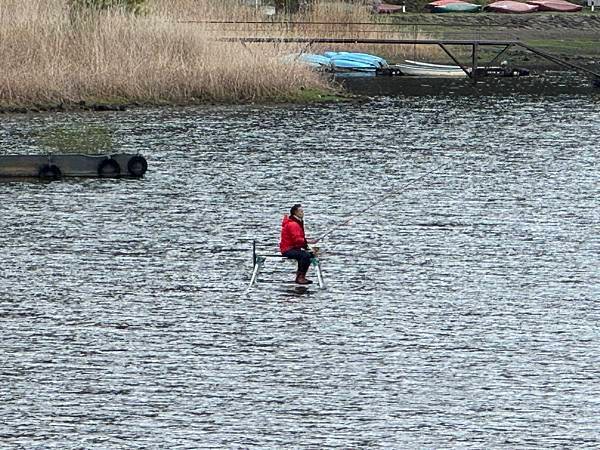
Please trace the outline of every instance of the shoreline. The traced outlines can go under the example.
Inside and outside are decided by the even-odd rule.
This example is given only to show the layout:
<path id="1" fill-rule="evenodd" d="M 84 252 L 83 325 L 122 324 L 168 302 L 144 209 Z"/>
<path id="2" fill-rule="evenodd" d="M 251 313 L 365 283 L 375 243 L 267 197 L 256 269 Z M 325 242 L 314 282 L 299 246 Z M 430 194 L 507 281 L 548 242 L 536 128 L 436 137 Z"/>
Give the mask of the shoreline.
<path id="1" fill-rule="evenodd" d="M 180 108 L 205 106 L 276 105 L 313 105 L 321 103 L 346 103 L 363 102 L 367 100 L 368 96 L 354 93 L 343 87 L 339 80 L 331 80 L 331 91 L 313 92 L 308 96 L 300 96 L 296 98 L 286 98 L 257 101 L 229 101 L 225 102 L 213 101 L 188 101 L 184 102 L 166 101 L 157 102 L 153 101 L 144 102 L 138 101 L 129 102 L 122 100 L 115 102 L 92 102 L 84 101 L 45 105 L 38 103 L 27 105 L 12 106 L 8 105 L 0 105 L 0 116 L 5 115 L 40 114 L 86 112 L 123 112 L 137 109 L 154 108 Z M 531 76 L 521 77 L 525 80 L 534 77 L 544 76 L 545 73 L 568 73 L 575 70 L 565 68 L 549 62 L 549 65 L 528 65 L 526 61 L 521 64 L 512 66 L 526 68 L 532 71 Z M 407 78 L 414 82 L 420 77 L 402 76 L 390 77 L 382 76 L 377 78 L 387 79 L 398 78 L 400 83 L 402 78 Z M 590 62 L 585 58 L 577 58 L 573 57 L 570 62 L 586 67 L 585 62 Z M 600 70 L 600 65 L 596 64 L 587 67 L 593 69 Z M 365 76 L 364 80 L 367 84 L 372 80 Z M 465 83 L 470 82 L 465 77 Z M 497 79 L 497 77 L 490 77 L 490 79 Z M 552 91 L 551 86 L 547 90 Z"/>
<path id="2" fill-rule="evenodd" d="M 207 30 L 162 20 L 160 15 L 143 19 L 119 15 L 98 16 L 96 21 L 74 28 L 65 24 L 63 10 L 50 7 L 45 15 L 35 9 L 30 11 L 25 7 L 11 20 L 5 13 L 2 44 L 7 68 L 0 78 L 0 114 L 52 113 L 78 111 L 122 111 L 130 109 L 211 105 L 280 104 L 311 104 L 323 102 L 360 101 L 351 91 L 307 68 L 273 62 L 287 52 L 299 51 L 293 45 L 288 48 L 257 47 L 257 52 L 239 50 L 238 46 L 207 38 Z M 580 13 L 538 13 L 522 15 L 482 13 L 457 14 L 405 13 L 385 17 L 359 15 L 348 20 L 349 26 L 384 23 L 393 36 L 400 39 L 436 39 L 520 41 L 568 63 L 600 74 L 600 46 L 596 44 L 600 31 L 600 14 Z M 479 65 L 483 66 L 494 60 L 493 66 L 506 59 L 509 67 L 528 69 L 533 74 L 575 71 L 520 47 L 507 48 L 480 46 Z M 409 58 L 432 63 L 453 64 L 450 58 L 436 45 L 407 44 L 398 46 L 350 44 L 341 49 L 376 54 L 395 64 Z M 282 36 L 364 36 L 360 28 L 344 30 L 340 27 L 330 30 L 280 29 Z M 455 47 L 451 50 L 461 63 L 470 65 L 470 47 Z M 326 45 L 311 51 L 341 50 L 335 45 Z M 38 9 L 47 6 L 46 0 L 32 0 Z M 371 36 L 379 38 L 382 29 L 378 27 Z M 227 34 L 227 26 L 222 26 L 217 33 Z M 31 21 L 29 27 L 22 27 L 25 19 Z M 230 17 L 236 10 L 226 12 Z"/>
<path id="3" fill-rule="evenodd" d="M 223 101 L 194 99 L 184 101 L 150 100 L 146 102 L 138 100 L 128 101 L 123 98 L 116 100 L 89 100 L 54 102 L 46 104 L 39 102 L 34 102 L 30 104 L 10 105 L 0 105 L 0 115 L 52 113 L 93 112 L 119 112 L 137 109 L 170 107 L 175 108 L 181 108 L 198 106 L 251 105 L 278 105 L 293 104 L 297 105 L 306 104 L 356 102 L 360 102 L 365 100 L 362 95 L 357 95 L 346 89 L 338 82 L 329 79 L 330 90 L 303 89 L 295 95 L 287 95 L 280 98 L 276 98 L 257 100 L 247 100 L 243 99 Z M 565 73 L 576 71 L 547 60 L 527 51 L 519 51 L 510 58 L 510 66 L 517 68 L 524 68 L 530 70 L 533 76 L 542 75 L 546 72 Z M 600 58 L 579 55 L 561 56 L 561 58 L 568 62 L 600 73 Z M 448 64 L 448 60 L 438 60 L 434 58 L 427 62 Z M 370 81 L 367 76 L 366 82 Z"/>
<path id="4" fill-rule="evenodd" d="M 68 113 L 103 112 L 122 112 L 139 109 L 181 108 L 209 106 L 226 106 L 259 105 L 263 106 L 286 105 L 309 105 L 339 103 L 358 103 L 368 101 L 369 96 L 355 93 L 342 86 L 340 80 L 331 81 L 332 85 L 332 92 L 324 92 L 314 95 L 309 98 L 293 98 L 265 101 L 231 101 L 227 102 L 209 101 L 175 102 L 144 102 L 136 101 L 130 102 L 122 101 L 113 103 L 107 102 L 68 102 L 57 104 L 42 105 L 38 103 L 31 106 L 22 105 L 18 106 L 0 106 L 0 116 L 8 115 Z M 516 82 L 520 79 L 526 80 L 542 76 L 548 73 L 570 73 L 569 69 L 558 67 L 547 68 L 543 67 L 536 67 L 530 76 L 515 78 Z M 403 77 L 413 82 L 428 79 L 411 76 L 398 76 L 394 77 L 382 76 L 377 78 L 384 80 L 388 83 L 396 77 L 401 84 Z M 363 84 L 372 82 L 371 77 L 363 77 Z M 488 79 L 499 80 L 508 78 L 496 77 L 489 77 Z M 466 87 L 471 83 L 466 77 L 464 81 Z M 546 89 L 550 92 L 554 89 L 550 86 Z M 524 64 L 522 67 L 531 68 Z M 594 89 L 590 84 L 590 89 Z"/>
<path id="5" fill-rule="evenodd" d="M 166 107 L 179 108 L 202 106 L 271 105 L 297 104 L 339 103 L 361 101 L 361 97 L 345 91 L 340 91 L 340 85 L 332 86 L 331 91 L 319 91 L 312 89 L 305 89 L 295 97 L 289 97 L 275 98 L 269 101 L 229 101 L 225 102 L 211 101 L 187 101 L 183 102 L 171 101 L 133 101 L 129 102 L 123 99 L 114 102 L 108 101 L 89 101 L 50 103 L 45 105 L 38 102 L 28 105 L 0 105 L 0 115 L 21 114 L 54 113 L 85 112 L 116 112 L 147 108 L 162 108 Z"/>

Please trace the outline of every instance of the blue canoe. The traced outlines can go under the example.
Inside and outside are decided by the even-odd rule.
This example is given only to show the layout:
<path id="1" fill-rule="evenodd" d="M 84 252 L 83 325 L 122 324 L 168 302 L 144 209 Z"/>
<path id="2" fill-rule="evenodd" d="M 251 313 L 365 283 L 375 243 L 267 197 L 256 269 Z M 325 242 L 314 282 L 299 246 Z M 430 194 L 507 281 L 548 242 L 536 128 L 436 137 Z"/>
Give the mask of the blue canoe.
<path id="1" fill-rule="evenodd" d="M 316 54 L 300 54 L 298 57 L 299 60 L 306 63 L 318 66 L 328 66 L 330 63 L 330 59 L 324 56 Z"/>
<path id="2" fill-rule="evenodd" d="M 329 58 L 334 61 L 341 59 L 351 61 L 355 61 L 363 63 L 371 64 L 376 68 L 387 67 L 388 65 L 386 60 L 377 56 L 365 53 L 347 52 L 325 52 L 324 56 Z"/>
<path id="3" fill-rule="evenodd" d="M 322 55 L 307 53 L 297 53 L 284 56 L 284 61 L 297 61 L 317 69 L 335 72 L 344 72 L 375 73 L 377 69 L 389 66 L 386 60 L 377 56 L 364 53 L 344 52 L 326 52 Z"/>
<path id="4" fill-rule="evenodd" d="M 290 54 L 283 57 L 283 60 L 287 62 L 300 62 L 310 66 L 314 68 L 328 68 L 330 65 L 330 58 L 326 57 L 322 55 L 307 53 L 293 53 L 295 54 Z"/>
<path id="5" fill-rule="evenodd" d="M 334 71 L 344 70 L 353 71 L 364 71 L 375 72 L 379 66 L 371 62 L 364 62 L 353 60 L 338 58 L 331 60 L 331 66 Z"/>

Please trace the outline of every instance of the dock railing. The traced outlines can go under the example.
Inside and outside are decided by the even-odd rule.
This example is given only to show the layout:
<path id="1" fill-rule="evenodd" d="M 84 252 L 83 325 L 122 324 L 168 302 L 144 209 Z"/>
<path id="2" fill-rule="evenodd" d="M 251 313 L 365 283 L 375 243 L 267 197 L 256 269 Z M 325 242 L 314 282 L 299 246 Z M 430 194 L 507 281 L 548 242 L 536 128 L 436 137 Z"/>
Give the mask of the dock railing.
<path id="1" fill-rule="evenodd" d="M 308 47 L 318 44 L 373 45 L 438 45 L 456 65 L 461 67 L 469 77 L 476 81 L 479 72 L 477 70 L 480 60 L 480 48 L 485 47 L 503 47 L 487 65 L 490 65 L 508 50 L 513 47 L 519 47 L 556 64 L 581 72 L 592 78 L 595 85 L 600 79 L 600 73 L 590 69 L 567 61 L 559 57 L 538 49 L 519 40 L 511 39 L 457 39 L 453 38 L 433 39 L 428 38 L 422 39 L 403 39 L 353 38 L 292 37 L 226 37 L 218 40 L 229 42 L 239 42 L 244 44 L 253 43 L 290 44 L 304 44 Z M 449 46 L 471 47 L 470 64 L 461 63 L 457 54 L 451 50 Z"/>

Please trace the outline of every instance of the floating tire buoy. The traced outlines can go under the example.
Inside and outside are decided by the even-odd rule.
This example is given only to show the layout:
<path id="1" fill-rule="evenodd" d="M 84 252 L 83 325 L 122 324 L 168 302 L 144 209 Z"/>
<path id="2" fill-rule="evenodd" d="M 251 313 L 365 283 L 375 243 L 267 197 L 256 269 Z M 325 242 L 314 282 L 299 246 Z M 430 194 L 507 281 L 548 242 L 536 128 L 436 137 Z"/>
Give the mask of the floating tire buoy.
<path id="1" fill-rule="evenodd" d="M 57 165 L 51 164 L 46 164 L 41 167 L 38 174 L 39 178 L 56 180 L 62 177 L 62 173 L 60 169 Z"/>
<path id="2" fill-rule="evenodd" d="M 117 161 L 111 158 L 107 158 L 100 163 L 98 167 L 98 175 L 101 177 L 116 177 L 120 175 L 121 170 L 120 166 Z"/>
<path id="3" fill-rule="evenodd" d="M 146 173 L 148 166 L 146 159 L 140 155 L 136 155 L 129 159 L 127 166 L 130 175 L 136 177 L 142 177 Z"/>

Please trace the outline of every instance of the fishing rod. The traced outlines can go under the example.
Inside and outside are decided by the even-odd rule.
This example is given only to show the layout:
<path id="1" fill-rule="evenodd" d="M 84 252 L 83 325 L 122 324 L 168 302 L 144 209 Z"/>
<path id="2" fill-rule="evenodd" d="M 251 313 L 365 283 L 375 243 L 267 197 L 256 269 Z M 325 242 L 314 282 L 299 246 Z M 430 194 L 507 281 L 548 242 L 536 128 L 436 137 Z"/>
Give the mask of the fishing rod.
<path id="1" fill-rule="evenodd" d="M 365 208 L 356 213 L 341 223 L 335 225 L 322 235 L 315 240 L 314 241 L 315 244 L 323 239 L 339 228 L 347 224 L 370 209 L 386 200 L 388 198 L 405 190 L 407 187 L 436 172 L 440 169 L 451 164 L 448 162 L 438 166 L 422 175 L 409 181 L 400 187 L 391 190 L 375 202 L 370 204 Z"/>

